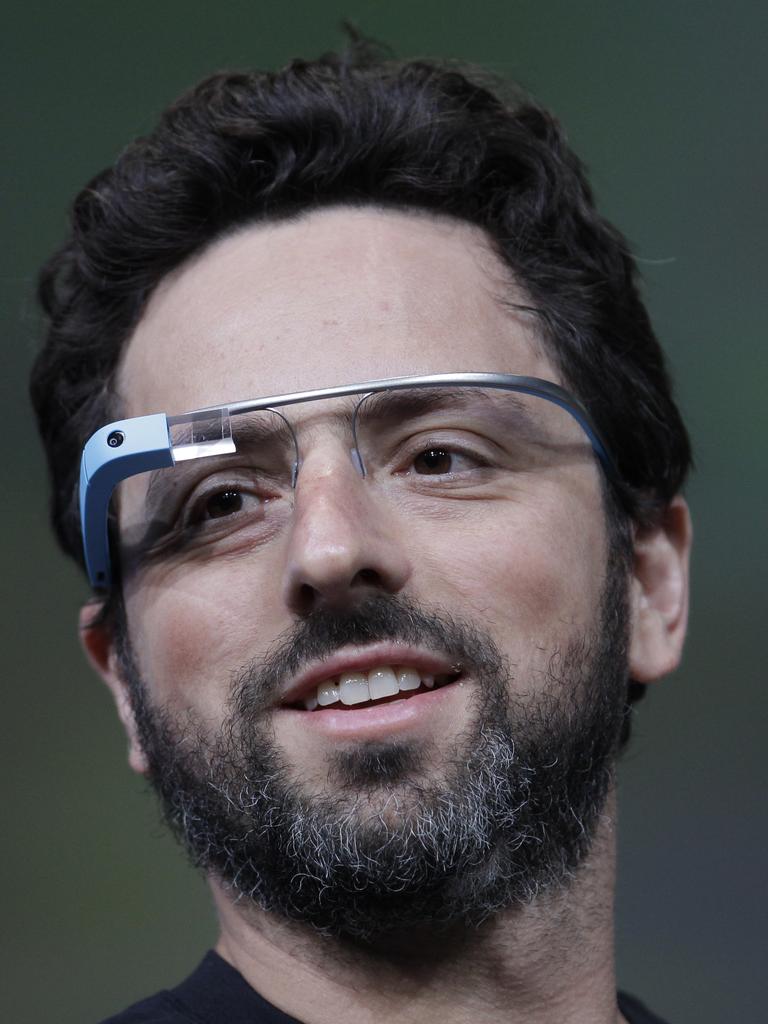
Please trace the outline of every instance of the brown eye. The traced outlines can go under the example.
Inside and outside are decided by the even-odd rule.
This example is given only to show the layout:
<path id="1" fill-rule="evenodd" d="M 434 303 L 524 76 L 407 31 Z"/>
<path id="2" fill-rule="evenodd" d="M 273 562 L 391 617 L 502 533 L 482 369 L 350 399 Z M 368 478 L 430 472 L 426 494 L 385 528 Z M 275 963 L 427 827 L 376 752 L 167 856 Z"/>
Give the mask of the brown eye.
<path id="1" fill-rule="evenodd" d="M 414 468 L 416 472 L 423 474 L 431 474 L 438 475 L 450 473 L 453 467 L 453 454 L 445 449 L 437 448 L 430 448 L 419 454 L 414 460 Z"/>
<path id="2" fill-rule="evenodd" d="M 206 518 L 221 518 L 235 514 L 241 511 L 243 504 L 243 498 L 242 493 L 234 490 L 224 490 L 209 497 L 206 501 L 204 507 L 204 513 Z"/>

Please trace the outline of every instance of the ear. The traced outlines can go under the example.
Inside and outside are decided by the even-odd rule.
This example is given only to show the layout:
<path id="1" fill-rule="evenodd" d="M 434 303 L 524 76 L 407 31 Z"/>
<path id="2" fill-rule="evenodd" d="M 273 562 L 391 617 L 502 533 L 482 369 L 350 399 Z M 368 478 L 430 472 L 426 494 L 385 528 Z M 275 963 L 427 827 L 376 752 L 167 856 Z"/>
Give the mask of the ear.
<path id="1" fill-rule="evenodd" d="M 648 683 L 659 679 L 674 669 L 680 661 L 687 626 L 689 587 L 689 559 L 692 536 L 691 522 L 687 503 L 678 495 L 666 509 L 659 525 L 636 533 L 634 544 L 634 563 L 630 591 L 631 616 L 630 677 L 639 683 Z"/>
<path id="2" fill-rule="evenodd" d="M 98 621 L 100 606 L 89 602 L 81 610 L 79 620 L 79 634 L 81 645 L 90 663 L 109 688 L 115 701 L 118 713 L 128 739 L 128 758 L 130 767 L 136 772 L 145 775 L 148 770 L 148 765 L 139 741 L 138 732 L 129 696 L 128 686 L 121 674 L 112 628 Z"/>

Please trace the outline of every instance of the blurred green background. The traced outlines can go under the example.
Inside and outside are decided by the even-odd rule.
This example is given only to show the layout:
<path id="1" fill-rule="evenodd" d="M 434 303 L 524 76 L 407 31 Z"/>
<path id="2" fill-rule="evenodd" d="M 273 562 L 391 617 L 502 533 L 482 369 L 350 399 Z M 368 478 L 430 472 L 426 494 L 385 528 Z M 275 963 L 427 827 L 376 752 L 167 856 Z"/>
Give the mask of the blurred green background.
<path id="1" fill-rule="evenodd" d="M 124 741 L 106 692 L 86 668 L 76 642 L 76 614 L 87 589 L 48 536 L 44 471 L 26 398 L 26 376 L 39 336 L 33 297 L 36 268 L 65 232 L 67 203 L 90 175 L 111 161 L 129 138 L 150 128 L 163 106 L 202 75 L 224 67 L 270 67 L 340 45 L 339 21 L 345 16 L 404 55 L 465 58 L 517 79 L 559 114 L 592 174 L 601 207 L 629 236 L 643 268 L 651 310 L 677 380 L 679 398 L 694 437 L 698 468 L 688 490 L 697 529 L 693 576 L 693 622 L 684 666 L 641 707 L 633 745 L 622 768 L 618 946 L 619 981 L 674 1023 L 759 1020 L 766 955 L 765 672 L 759 639 L 765 607 L 766 411 L 765 284 L 768 61 L 768 6 L 742 2 L 549 2 L 545 0 L 310 3 L 248 2 L 14 3 L 2 14 L 3 119 L 1 288 L 6 422 L 2 544 L 6 665 L 4 715 L 3 963 L 7 976 L 0 1018 L 14 1024 L 92 1022 L 183 976 L 213 939 L 213 919 L 205 888 L 163 833 L 153 801 L 125 765 Z"/>

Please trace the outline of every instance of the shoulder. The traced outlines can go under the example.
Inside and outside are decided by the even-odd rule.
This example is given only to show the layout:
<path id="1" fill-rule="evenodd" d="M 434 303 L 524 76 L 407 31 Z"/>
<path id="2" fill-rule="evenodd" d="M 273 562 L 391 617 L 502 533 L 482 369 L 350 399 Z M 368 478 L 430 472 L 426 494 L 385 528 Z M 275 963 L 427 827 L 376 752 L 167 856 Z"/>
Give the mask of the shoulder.
<path id="1" fill-rule="evenodd" d="M 626 993 L 618 992 L 618 1007 L 628 1024 L 668 1024 L 650 1011 L 639 999 Z"/>
<path id="2" fill-rule="evenodd" d="M 295 1020 L 271 1005 L 256 992 L 235 969 L 213 951 L 209 951 L 191 975 L 172 989 L 164 990 L 131 1006 L 125 1010 L 101 1022 L 101 1024 L 215 1024 L 299 1024 Z"/>
<path id="3" fill-rule="evenodd" d="M 170 992 L 162 991 L 154 995 L 134 1004 L 123 1011 L 101 1022 L 101 1024 L 198 1024 L 197 1019 L 189 1014 L 185 1009 L 177 1003 Z"/>

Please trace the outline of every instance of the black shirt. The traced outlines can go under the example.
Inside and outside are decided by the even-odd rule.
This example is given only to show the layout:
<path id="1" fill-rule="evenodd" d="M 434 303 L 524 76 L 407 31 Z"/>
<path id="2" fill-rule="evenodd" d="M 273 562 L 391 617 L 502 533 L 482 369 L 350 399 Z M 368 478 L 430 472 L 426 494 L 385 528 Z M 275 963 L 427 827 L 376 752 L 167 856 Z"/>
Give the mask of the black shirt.
<path id="1" fill-rule="evenodd" d="M 195 971 L 175 989 L 163 991 L 134 1005 L 118 1015 L 109 1018 L 104 1024 L 303 1024 L 275 1007 L 260 996 L 235 969 L 211 950 Z M 618 1006 L 629 1024 L 665 1024 L 662 1020 L 651 1013 L 634 997 L 618 993 Z"/>

